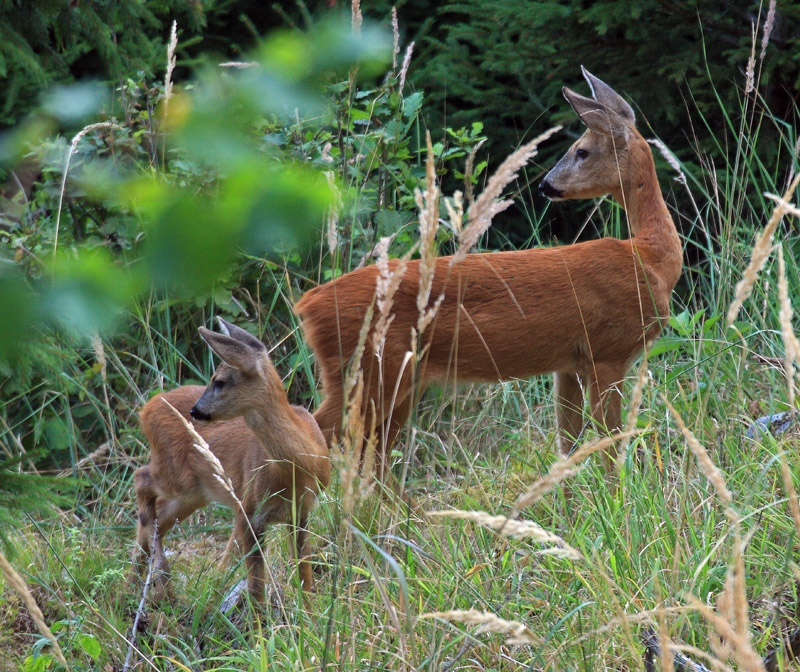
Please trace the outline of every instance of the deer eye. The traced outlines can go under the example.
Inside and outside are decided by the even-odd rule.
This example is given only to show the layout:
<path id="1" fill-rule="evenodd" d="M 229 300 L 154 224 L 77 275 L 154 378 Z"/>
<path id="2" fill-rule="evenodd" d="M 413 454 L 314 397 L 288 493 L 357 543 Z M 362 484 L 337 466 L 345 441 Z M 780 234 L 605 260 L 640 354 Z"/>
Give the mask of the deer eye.
<path id="1" fill-rule="evenodd" d="M 218 391 L 222 389 L 225 385 L 225 381 L 216 379 L 213 382 L 213 388 Z"/>
<path id="2" fill-rule="evenodd" d="M 575 158 L 579 160 L 581 160 L 585 159 L 588 155 L 588 151 L 582 148 L 580 148 L 575 151 Z"/>

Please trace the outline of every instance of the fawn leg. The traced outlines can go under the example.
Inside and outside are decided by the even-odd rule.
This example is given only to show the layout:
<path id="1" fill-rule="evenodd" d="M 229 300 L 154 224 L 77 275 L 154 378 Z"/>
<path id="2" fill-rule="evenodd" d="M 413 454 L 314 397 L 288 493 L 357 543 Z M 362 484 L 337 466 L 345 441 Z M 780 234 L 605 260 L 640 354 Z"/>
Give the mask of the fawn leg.
<path id="1" fill-rule="evenodd" d="M 247 580 L 248 592 L 258 605 L 264 603 L 265 576 L 264 561 L 258 545 L 261 533 L 256 520 L 258 516 L 250 518 L 250 523 L 242 511 L 237 511 L 235 518 L 235 528 L 234 533 L 241 542 L 245 565 L 247 572 Z"/>

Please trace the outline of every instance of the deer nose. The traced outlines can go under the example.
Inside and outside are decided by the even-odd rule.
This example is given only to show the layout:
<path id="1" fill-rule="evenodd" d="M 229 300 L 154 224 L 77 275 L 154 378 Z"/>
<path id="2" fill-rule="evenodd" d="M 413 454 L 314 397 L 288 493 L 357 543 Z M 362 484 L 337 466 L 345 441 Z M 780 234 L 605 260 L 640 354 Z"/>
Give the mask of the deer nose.
<path id="1" fill-rule="evenodd" d="M 560 198 L 564 194 L 560 190 L 556 189 L 545 179 L 539 185 L 539 190 L 541 194 L 548 198 Z"/>
<path id="2" fill-rule="evenodd" d="M 211 416 L 201 411 L 195 406 L 193 406 L 190 411 L 190 414 L 193 419 L 203 421 L 211 421 Z"/>

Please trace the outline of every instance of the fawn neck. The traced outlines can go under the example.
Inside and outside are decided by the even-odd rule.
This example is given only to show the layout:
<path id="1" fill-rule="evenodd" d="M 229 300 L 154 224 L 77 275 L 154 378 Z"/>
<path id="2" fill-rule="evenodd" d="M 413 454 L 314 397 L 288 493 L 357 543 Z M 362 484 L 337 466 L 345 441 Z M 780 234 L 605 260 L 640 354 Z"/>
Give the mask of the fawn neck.
<path id="1" fill-rule="evenodd" d="M 269 459 L 288 468 L 295 465 L 303 472 L 313 476 L 319 469 L 318 449 L 314 442 L 300 426 L 294 411 L 286 398 L 282 385 L 278 382 L 278 389 L 272 389 L 276 384 L 268 385 L 268 390 L 260 396 L 257 405 L 243 415 L 245 422 L 261 443 Z"/>

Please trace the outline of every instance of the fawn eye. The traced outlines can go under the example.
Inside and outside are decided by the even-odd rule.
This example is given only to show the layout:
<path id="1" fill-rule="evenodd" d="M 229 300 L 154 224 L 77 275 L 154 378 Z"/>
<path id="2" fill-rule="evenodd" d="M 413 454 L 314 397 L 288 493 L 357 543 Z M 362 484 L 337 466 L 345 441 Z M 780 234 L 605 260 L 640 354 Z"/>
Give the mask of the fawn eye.
<path id="1" fill-rule="evenodd" d="M 221 390 L 224 386 L 226 381 L 214 379 L 213 386 L 216 391 Z"/>
<path id="2" fill-rule="evenodd" d="M 582 148 L 580 148 L 575 151 L 575 158 L 579 160 L 581 160 L 585 159 L 588 155 L 588 151 Z"/>

